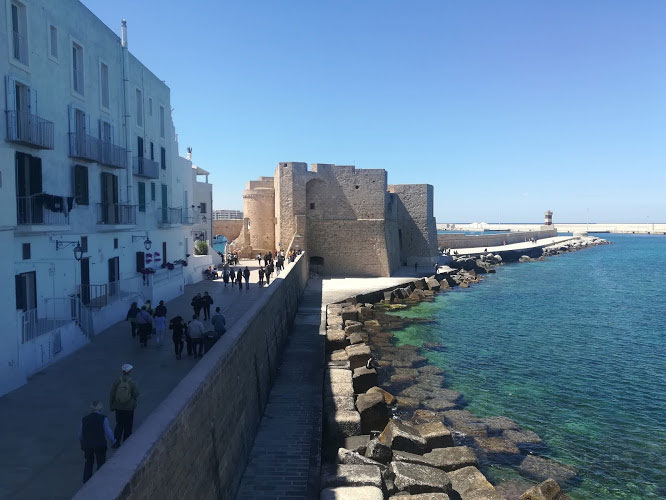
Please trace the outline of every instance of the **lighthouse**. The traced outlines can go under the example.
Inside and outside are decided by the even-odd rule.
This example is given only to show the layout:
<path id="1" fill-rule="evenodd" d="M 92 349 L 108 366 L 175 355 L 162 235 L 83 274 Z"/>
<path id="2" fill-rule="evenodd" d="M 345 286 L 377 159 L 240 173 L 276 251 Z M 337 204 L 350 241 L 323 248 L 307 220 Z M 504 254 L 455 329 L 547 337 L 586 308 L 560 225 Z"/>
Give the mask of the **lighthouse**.
<path id="1" fill-rule="evenodd" d="M 553 212 L 549 210 L 548 209 L 545 213 L 544 225 L 548 226 L 552 226 L 552 220 Z"/>

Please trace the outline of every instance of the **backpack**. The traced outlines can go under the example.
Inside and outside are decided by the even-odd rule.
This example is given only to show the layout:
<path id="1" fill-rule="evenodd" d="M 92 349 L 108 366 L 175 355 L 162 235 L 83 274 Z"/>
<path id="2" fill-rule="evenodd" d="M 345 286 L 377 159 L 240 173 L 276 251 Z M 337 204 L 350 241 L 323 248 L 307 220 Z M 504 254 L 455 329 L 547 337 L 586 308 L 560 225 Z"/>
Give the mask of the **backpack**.
<path id="1" fill-rule="evenodd" d="M 128 403 L 132 398 L 132 387 L 128 380 L 121 380 L 117 387 L 115 391 L 115 398 L 114 396 L 115 401 L 121 404 Z"/>

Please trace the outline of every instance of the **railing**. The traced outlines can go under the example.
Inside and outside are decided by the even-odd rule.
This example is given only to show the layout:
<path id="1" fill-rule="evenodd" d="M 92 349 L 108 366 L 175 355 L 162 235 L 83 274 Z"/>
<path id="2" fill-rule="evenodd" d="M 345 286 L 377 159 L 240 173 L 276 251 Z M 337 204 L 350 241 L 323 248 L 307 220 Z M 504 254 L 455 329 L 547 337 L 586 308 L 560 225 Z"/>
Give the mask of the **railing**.
<path id="1" fill-rule="evenodd" d="M 97 203 L 97 224 L 111 224 L 132 225 L 136 224 L 136 205 L 123 204 L 117 203 Z"/>
<path id="2" fill-rule="evenodd" d="M 145 157 L 134 157 L 133 162 L 133 174 L 142 177 L 153 179 L 159 178 L 159 164 L 156 162 Z"/>
<path id="3" fill-rule="evenodd" d="M 21 338 L 22 344 L 26 342 L 57 329 L 70 322 L 79 320 L 79 311 L 77 298 L 73 296 L 66 298 L 46 298 L 44 307 L 19 312 L 19 325 L 21 329 Z"/>
<path id="4" fill-rule="evenodd" d="M 69 224 L 67 203 L 65 198 L 46 194 L 39 194 L 31 196 L 16 198 L 17 206 L 17 225 L 65 225 Z"/>
<path id="5" fill-rule="evenodd" d="M 24 112 L 19 112 L 12 110 L 6 110 L 7 134 L 7 141 L 34 147 L 40 149 L 54 149 L 54 123 L 37 116 Z"/>
<path id="6" fill-rule="evenodd" d="M 26 38 L 18 33 L 14 31 L 13 34 L 13 55 L 15 59 L 26 65 L 28 64 L 28 47 Z"/>
<path id="7" fill-rule="evenodd" d="M 195 218 L 190 208 L 184 208 L 182 209 L 181 218 L 181 223 L 190 225 L 195 223 L 194 222 Z"/>
<path id="8" fill-rule="evenodd" d="M 127 150 L 110 142 L 99 140 L 99 163 L 106 166 L 120 168 L 127 168 Z"/>
<path id="9" fill-rule="evenodd" d="M 157 221 L 159 226 L 182 224 L 182 208 L 157 208 Z"/>
<path id="10" fill-rule="evenodd" d="M 139 281 L 137 277 L 132 278 L 124 279 L 111 282 L 104 284 L 83 284 L 79 285 L 79 292 L 81 299 L 81 303 L 88 308 L 102 308 L 110 304 L 132 295 L 138 294 Z"/>
<path id="11" fill-rule="evenodd" d="M 151 287 L 157 285 L 176 280 L 179 281 L 183 279 L 183 270 L 182 266 L 177 265 L 171 270 L 165 268 L 157 269 L 153 274 L 145 274 L 143 277 L 143 286 Z"/>
<path id="12" fill-rule="evenodd" d="M 99 139 L 82 132 L 69 132 L 70 146 L 70 157 L 93 161 L 100 161 L 100 154 Z"/>

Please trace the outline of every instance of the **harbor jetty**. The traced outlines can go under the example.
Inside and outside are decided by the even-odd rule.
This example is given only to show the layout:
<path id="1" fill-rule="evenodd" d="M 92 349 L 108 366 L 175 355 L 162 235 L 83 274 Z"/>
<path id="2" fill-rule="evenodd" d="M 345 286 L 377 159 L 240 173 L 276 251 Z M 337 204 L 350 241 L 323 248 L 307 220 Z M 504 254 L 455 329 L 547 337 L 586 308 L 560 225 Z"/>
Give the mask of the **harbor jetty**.
<path id="1" fill-rule="evenodd" d="M 557 223 L 557 230 L 563 233 L 605 233 L 628 234 L 666 234 L 666 223 Z M 506 232 L 525 231 L 535 231 L 543 226 L 540 224 L 519 224 L 497 223 L 437 223 L 437 231 L 502 231 Z"/>

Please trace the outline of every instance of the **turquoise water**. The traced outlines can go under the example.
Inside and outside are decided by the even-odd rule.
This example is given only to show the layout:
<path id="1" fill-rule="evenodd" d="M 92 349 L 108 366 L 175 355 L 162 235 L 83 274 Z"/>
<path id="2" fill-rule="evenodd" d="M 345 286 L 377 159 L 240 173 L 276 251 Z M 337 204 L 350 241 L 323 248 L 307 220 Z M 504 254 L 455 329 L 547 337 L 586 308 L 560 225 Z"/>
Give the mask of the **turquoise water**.
<path id="1" fill-rule="evenodd" d="M 549 448 L 540 455 L 577 467 L 582 481 L 568 492 L 573 500 L 653 499 L 666 498 L 666 267 L 666 236 L 600 235 L 616 243 L 549 258 L 544 262 L 504 265 L 480 284 L 438 295 L 434 302 L 421 304 L 397 314 L 433 317 L 436 325 L 413 325 L 396 334 L 400 343 L 442 342 L 446 347 L 445 352 L 427 352 L 428 359 L 446 370 L 448 386 L 463 393 L 469 402 L 467 409 L 480 416 L 504 415 L 542 436 Z M 517 473 L 498 466 L 487 473 L 494 480 L 510 478 Z"/>

